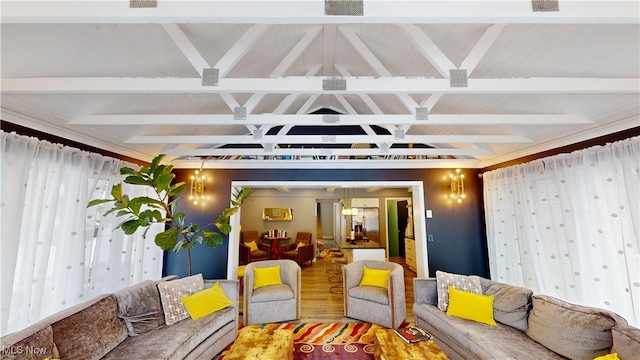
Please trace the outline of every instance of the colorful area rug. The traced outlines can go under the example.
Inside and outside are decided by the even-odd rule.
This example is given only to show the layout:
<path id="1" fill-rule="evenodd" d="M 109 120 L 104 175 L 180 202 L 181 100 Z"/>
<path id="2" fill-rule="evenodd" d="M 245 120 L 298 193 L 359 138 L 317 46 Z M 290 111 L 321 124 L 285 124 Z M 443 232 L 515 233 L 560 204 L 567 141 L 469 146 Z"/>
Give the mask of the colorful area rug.
<path id="1" fill-rule="evenodd" d="M 369 323 L 277 323 L 275 324 L 255 325 L 247 326 L 264 329 L 287 329 L 293 331 L 294 353 L 294 360 L 317 359 L 374 359 L 374 330 L 387 328 Z M 218 359 L 223 360 L 229 346 Z"/>

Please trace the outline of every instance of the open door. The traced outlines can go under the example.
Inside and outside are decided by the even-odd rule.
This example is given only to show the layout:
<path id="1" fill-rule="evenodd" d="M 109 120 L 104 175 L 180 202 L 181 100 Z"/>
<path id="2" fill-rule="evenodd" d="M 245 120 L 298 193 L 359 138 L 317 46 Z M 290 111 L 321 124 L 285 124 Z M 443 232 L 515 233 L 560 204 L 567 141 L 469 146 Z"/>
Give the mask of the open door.
<path id="1" fill-rule="evenodd" d="M 408 201 L 404 200 L 396 202 L 398 218 L 398 226 L 397 233 L 398 231 L 399 256 L 403 258 L 407 257 L 406 256 L 405 251 L 405 233 L 408 221 Z"/>

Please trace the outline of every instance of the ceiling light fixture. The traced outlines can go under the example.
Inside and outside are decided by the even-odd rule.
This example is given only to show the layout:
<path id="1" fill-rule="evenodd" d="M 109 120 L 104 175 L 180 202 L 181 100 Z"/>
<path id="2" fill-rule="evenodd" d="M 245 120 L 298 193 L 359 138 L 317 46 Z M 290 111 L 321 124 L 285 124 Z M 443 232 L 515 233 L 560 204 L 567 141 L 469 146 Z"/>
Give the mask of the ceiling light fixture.
<path id="1" fill-rule="evenodd" d="M 202 204 L 203 206 L 206 199 L 204 193 L 205 187 L 204 183 L 205 181 L 205 177 L 203 171 L 204 160 L 203 159 L 200 169 L 195 171 L 194 175 L 191 176 L 190 194 L 189 198 L 193 203 L 195 205 Z"/>
<path id="2" fill-rule="evenodd" d="M 347 197 L 348 193 L 348 189 L 345 189 L 345 198 L 343 204 L 343 208 L 341 212 L 343 216 L 357 216 L 358 212 L 357 208 L 353 207 L 352 206 L 352 197 Z"/>
<path id="3" fill-rule="evenodd" d="M 461 171 L 460 169 L 456 169 L 454 174 L 449 174 L 450 180 L 450 198 L 456 200 L 459 204 L 466 196 L 464 188 L 464 175 L 460 173 Z"/>

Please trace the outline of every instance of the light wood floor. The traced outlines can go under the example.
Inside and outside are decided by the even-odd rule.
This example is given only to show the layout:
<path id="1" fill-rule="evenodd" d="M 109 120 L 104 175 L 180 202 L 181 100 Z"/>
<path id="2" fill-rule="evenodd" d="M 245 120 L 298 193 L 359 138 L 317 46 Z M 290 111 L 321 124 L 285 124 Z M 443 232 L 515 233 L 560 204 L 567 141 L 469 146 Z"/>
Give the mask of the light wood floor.
<path id="1" fill-rule="evenodd" d="M 302 270 L 302 309 L 300 322 L 352 322 L 356 320 L 344 317 L 343 310 L 343 295 L 331 293 L 330 288 L 333 284 L 328 281 L 328 274 L 326 273 L 327 263 L 323 262 L 314 262 L 312 266 L 308 263 L 303 265 Z M 405 285 L 407 317 L 406 322 L 414 322 L 414 317 L 412 311 L 414 291 L 413 290 L 413 280 L 416 276 L 416 273 L 409 269 L 403 258 L 397 257 L 393 257 L 389 260 L 401 264 L 405 270 Z M 242 323 L 242 316 L 240 320 Z"/>

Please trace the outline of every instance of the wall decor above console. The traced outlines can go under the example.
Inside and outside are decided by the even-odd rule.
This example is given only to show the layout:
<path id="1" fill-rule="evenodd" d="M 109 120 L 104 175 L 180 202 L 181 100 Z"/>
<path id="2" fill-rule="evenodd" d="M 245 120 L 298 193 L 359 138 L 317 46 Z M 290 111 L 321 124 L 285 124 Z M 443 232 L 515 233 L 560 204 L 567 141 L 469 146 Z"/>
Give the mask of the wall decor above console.
<path id="1" fill-rule="evenodd" d="M 293 220 L 293 208 L 263 208 L 262 213 L 262 219 L 271 221 L 272 220 Z"/>

